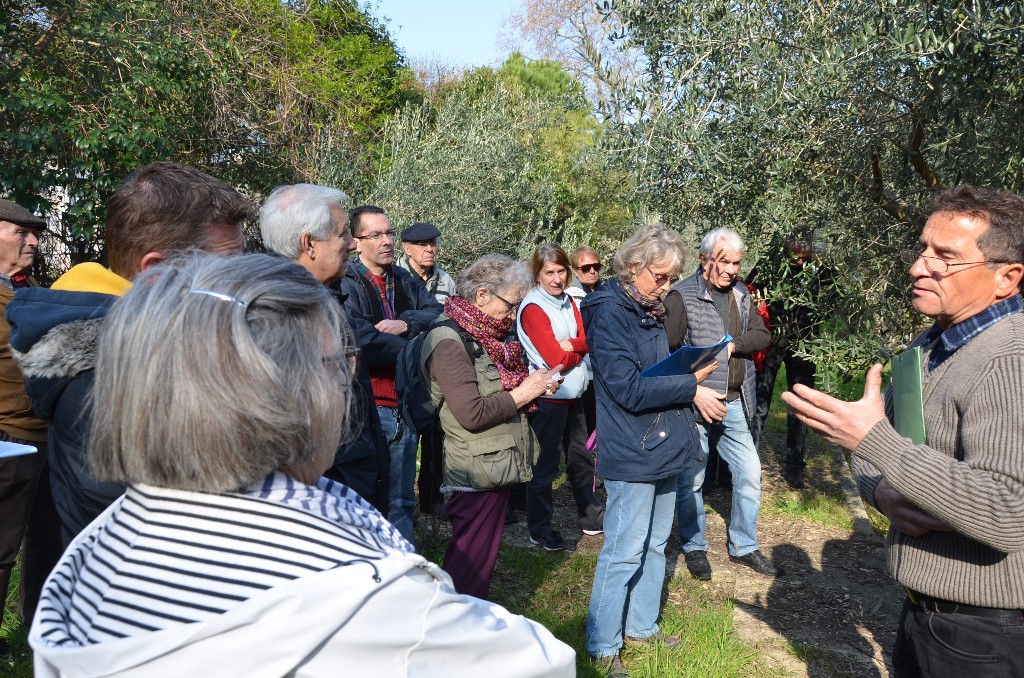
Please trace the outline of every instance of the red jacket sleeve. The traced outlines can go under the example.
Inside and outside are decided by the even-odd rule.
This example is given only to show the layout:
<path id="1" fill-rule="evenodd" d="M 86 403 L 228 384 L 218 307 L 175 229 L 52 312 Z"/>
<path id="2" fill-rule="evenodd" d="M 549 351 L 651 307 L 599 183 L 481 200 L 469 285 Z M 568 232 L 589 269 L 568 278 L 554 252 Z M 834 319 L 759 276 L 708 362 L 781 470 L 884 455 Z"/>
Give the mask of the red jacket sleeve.
<path id="1" fill-rule="evenodd" d="M 521 310 L 521 322 L 525 332 L 549 368 L 562 364 L 564 370 L 568 370 L 577 365 L 582 359 L 583 355 L 575 351 L 564 351 L 554 336 L 550 321 L 546 313 L 537 304 L 529 304 Z"/>

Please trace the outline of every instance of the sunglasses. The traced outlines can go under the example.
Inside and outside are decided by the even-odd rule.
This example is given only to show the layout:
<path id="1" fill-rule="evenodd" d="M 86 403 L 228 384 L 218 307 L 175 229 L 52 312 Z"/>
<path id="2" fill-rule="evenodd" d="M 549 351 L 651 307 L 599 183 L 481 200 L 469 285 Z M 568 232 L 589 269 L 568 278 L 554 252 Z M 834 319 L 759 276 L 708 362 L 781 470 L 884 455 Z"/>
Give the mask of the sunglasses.
<path id="1" fill-rule="evenodd" d="M 600 272 L 603 265 L 600 263 L 593 263 L 591 264 L 585 264 L 576 268 L 583 273 Z"/>

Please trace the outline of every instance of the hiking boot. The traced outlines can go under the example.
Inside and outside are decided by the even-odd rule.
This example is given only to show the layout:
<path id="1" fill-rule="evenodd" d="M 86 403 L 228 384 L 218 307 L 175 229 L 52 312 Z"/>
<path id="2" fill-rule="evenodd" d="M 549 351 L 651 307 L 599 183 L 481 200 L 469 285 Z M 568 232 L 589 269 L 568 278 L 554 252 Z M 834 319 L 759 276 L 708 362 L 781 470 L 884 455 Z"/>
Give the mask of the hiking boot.
<path id="1" fill-rule="evenodd" d="M 552 552 L 558 552 L 567 550 L 567 544 L 561 535 L 557 531 L 553 530 L 542 537 L 537 537 L 530 535 L 529 540 L 531 544 L 541 546 L 545 551 Z"/>
<path id="2" fill-rule="evenodd" d="M 622 663 L 620 656 L 617 654 L 606 657 L 591 657 L 591 663 L 593 667 L 606 671 L 605 675 L 609 678 L 630 678 L 630 675 Z"/>
<path id="3" fill-rule="evenodd" d="M 742 556 L 734 556 L 730 555 L 730 560 L 747 566 L 753 569 L 758 573 L 773 577 L 782 575 L 784 571 L 771 562 L 760 550 L 756 550 Z"/>
<path id="4" fill-rule="evenodd" d="M 684 553 L 685 562 L 688 570 L 693 577 L 699 580 L 711 580 L 712 576 L 712 569 L 707 557 L 706 552 L 701 550 L 697 550 Z"/>
<path id="5" fill-rule="evenodd" d="M 602 534 L 604 530 L 603 529 L 604 507 L 599 505 L 592 505 L 588 506 L 584 514 L 580 518 L 581 529 L 583 534 L 592 536 Z"/>
<path id="6" fill-rule="evenodd" d="M 661 630 L 650 636 L 642 637 L 624 636 L 624 644 L 628 647 L 632 648 L 653 646 L 658 643 L 662 644 L 666 649 L 673 650 L 682 646 L 682 639 L 678 636 L 665 633 Z"/>

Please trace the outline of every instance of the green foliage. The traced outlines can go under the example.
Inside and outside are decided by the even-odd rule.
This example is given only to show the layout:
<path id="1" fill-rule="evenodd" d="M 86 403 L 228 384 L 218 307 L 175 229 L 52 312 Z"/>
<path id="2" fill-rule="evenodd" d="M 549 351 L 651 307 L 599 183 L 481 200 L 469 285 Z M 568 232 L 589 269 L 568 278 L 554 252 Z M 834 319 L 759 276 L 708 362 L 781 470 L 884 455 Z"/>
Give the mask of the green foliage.
<path id="1" fill-rule="evenodd" d="M 421 105 L 407 106 L 385 129 L 386 155 L 367 199 L 385 208 L 399 226 L 419 219 L 438 223 L 445 237 L 441 264 L 454 272 L 487 252 L 502 252 L 515 256 L 527 256 L 539 242 L 552 241 L 569 248 L 585 242 L 609 250 L 608 243 L 631 217 L 626 201 L 629 184 L 625 174 L 613 171 L 606 163 L 602 146 L 604 130 L 591 114 L 580 87 L 551 61 L 527 62 L 515 54 L 498 70 L 483 68 L 464 74 L 458 82 L 442 84 L 437 91 L 429 92 Z"/>
<path id="2" fill-rule="evenodd" d="M 286 180 L 315 179 L 325 157 L 348 168 L 350 178 L 369 171 L 372 143 L 389 114 L 415 94 L 410 74 L 385 29 L 350 0 L 324 0 L 282 3 L 272 0 L 165 0 L 67 1 L 0 0 L 0 153 L 0 193 L 59 219 L 57 254 L 70 260 L 46 259 L 59 271 L 78 261 L 99 258 L 103 249 L 99 229 L 108 195 L 132 168 L 149 161 L 171 159 L 198 166 L 257 195 Z"/>
<path id="3" fill-rule="evenodd" d="M 1024 72 L 1018 67 L 1024 10 L 1018 3 L 875 1 L 856 4 L 826 0 L 810 3 L 787 0 L 738 4 L 725 0 L 700 0 L 684 3 L 661 0 L 619 0 L 614 6 L 623 20 L 626 44 L 643 52 L 647 71 L 639 86 L 626 94 L 632 102 L 633 123 L 619 128 L 623 162 L 635 172 L 641 197 L 658 213 L 694 236 L 716 225 L 731 224 L 746 236 L 755 260 L 775 237 L 802 223 L 815 224 L 832 266 L 843 274 L 846 294 L 832 299 L 822 311 L 841 319 L 855 355 L 838 357 L 848 369 L 865 364 L 880 347 L 864 338 L 882 336 L 887 350 L 902 345 L 917 321 L 908 310 L 906 271 L 893 254 L 916 238 L 922 222 L 922 202 L 934 189 L 967 181 L 1022 189 Z M 829 347 L 811 346 L 821 359 L 832 360 Z"/>

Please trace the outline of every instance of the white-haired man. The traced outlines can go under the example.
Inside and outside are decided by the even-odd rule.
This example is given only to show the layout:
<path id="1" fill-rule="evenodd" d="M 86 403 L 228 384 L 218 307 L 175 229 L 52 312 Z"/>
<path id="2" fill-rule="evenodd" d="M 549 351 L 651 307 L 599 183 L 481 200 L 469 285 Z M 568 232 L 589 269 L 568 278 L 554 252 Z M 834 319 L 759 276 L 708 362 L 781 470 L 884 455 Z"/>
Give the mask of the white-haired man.
<path id="1" fill-rule="evenodd" d="M 700 269 L 673 287 L 665 301 L 668 314 L 666 329 L 671 350 L 683 345 L 712 345 L 728 334 L 734 338 L 718 357 L 718 368 L 698 387 L 694 402 L 704 455 L 680 474 L 677 491 L 678 529 L 687 568 L 695 578 L 711 579 L 711 568 L 706 555 L 708 544 L 705 538 L 705 514 L 702 489 L 709 450 L 714 447 L 733 472 L 732 510 L 728 530 L 728 551 L 731 560 L 750 567 L 761 574 L 776 576 L 781 572 L 760 550 L 757 533 L 761 488 L 761 465 L 750 431 L 750 423 L 755 407 L 755 371 L 750 354 L 767 346 L 771 338 L 745 285 L 738 275 L 745 246 L 738 233 L 724 227 L 709 232 L 703 239 L 700 248 Z"/>
<path id="2" fill-rule="evenodd" d="M 267 198 L 260 210 L 260 229 L 264 244 L 269 250 L 294 261 L 305 268 L 322 284 L 330 285 L 345 277 L 349 255 L 356 247 L 344 205 L 347 195 L 339 189 L 309 184 L 278 186 Z M 359 362 L 357 379 L 353 385 L 353 409 L 361 420 L 357 421 L 354 436 L 345 435 L 346 440 L 337 450 L 334 463 L 324 476 L 345 483 L 386 515 L 388 508 L 388 451 L 371 391 L 367 360 L 377 360 L 372 351 L 364 351 Z M 347 312 L 346 316 L 353 331 L 356 343 L 361 346 L 375 330 L 361 317 Z"/>

